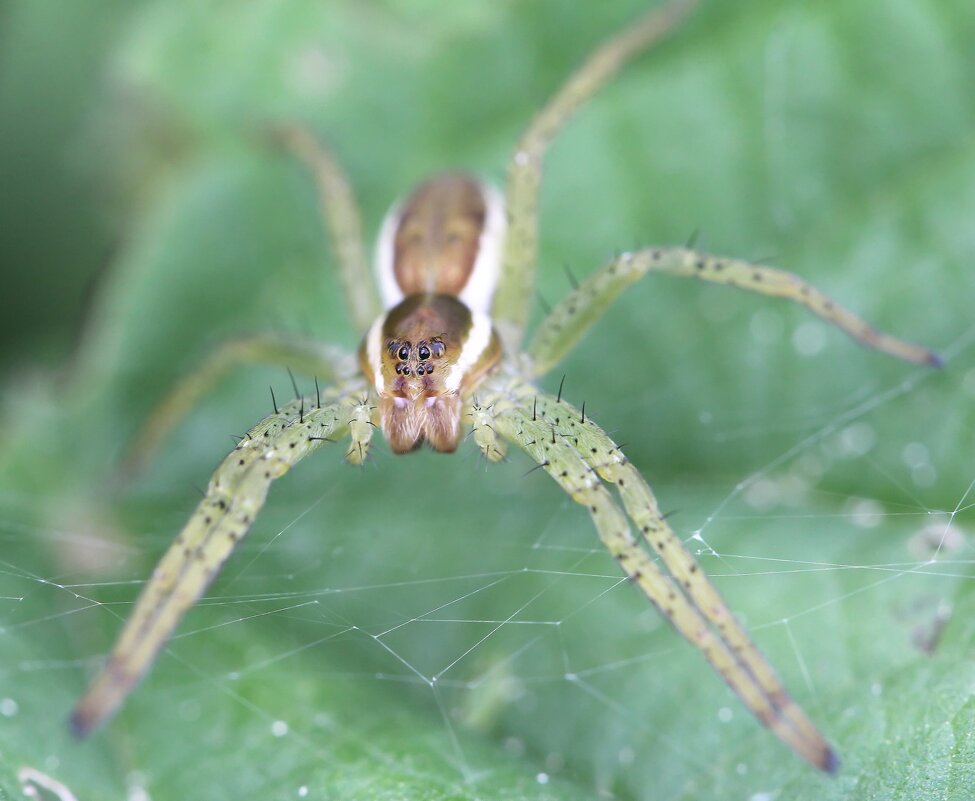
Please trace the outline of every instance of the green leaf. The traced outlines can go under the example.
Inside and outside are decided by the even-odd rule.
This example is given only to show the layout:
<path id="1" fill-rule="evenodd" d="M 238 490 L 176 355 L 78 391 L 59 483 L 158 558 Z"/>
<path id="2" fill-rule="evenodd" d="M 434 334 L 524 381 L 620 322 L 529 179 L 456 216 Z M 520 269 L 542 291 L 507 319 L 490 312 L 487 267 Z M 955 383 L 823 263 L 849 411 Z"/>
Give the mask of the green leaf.
<path id="1" fill-rule="evenodd" d="M 655 487 L 665 511 L 844 760 L 838 777 L 819 776 L 758 725 L 689 645 L 679 640 L 620 575 L 581 511 L 520 456 L 487 468 L 469 446 L 452 458 L 426 452 L 394 460 L 385 446 L 358 472 L 329 449 L 277 485 L 256 527 L 117 719 L 84 744 L 69 739 L 65 717 L 115 637 L 137 591 L 195 503 L 194 492 L 239 433 L 271 409 L 266 385 L 289 393 L 283 369 L 241 367 L 176 431 L 147 474 L 120 485 L 116 466 L 123 448 L 152 405 L 223 336 L 275 327 L 356 347 L 333 274 L 309 177 L 261 137 L 268 124 L 298 118 L 334 145 L 356 185 L 370 232 L 392 200 L 432 170 L 461 165 L 502 181 L 506 157 L 534 110 L 601 38 L 640 14 L 642 4 L 338 2 L 179 3 L 148 0 L 116 20 L 90 127 L 75 145 L 94 164 L 111 152 L 104 178 L 124 200 L 109 207 L 111 228 L 122 232 L 67 380 L 10 381 L 0 466 L 0 797 L 19 797 L 17 772 L 27 766 L 59 780 L 80 798 L 387 799 L 966 799 L 975 796 L 971 433 L 975 426 L 975 282 L 971 278 L 975 209 L 975 21 L 964 2 L 704 3 L 677 37 L 630 67 L 572 123 L 550 153 L 543 192 L 540 294 L 551 304 L 569 289 L 563 264 L 582 277 L 618 248 L 698 240 L 707 251 L 770 261 L 800 274 L 883 328 L 938 349 L 948 360 L 941 372 L 908 367 L 861 348 L 792 307 L 725 288 L 656 278 L 632 289 L 544 386 L 564 390 L 615 437 Z M 39 55 L 70 71 L 71 58 L 44 50 L 43 26 L 22 23 Z M 49 231 L 68 223 L 66 210 L 52 205 Z"/>

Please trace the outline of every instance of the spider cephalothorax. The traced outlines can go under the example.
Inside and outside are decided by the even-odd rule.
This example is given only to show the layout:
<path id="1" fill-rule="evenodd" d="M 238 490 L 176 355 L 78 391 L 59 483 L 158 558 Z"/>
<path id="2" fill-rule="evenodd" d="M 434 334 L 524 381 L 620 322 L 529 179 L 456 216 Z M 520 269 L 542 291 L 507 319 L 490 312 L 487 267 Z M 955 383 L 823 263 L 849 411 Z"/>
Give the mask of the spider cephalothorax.
<path id="1" fill-rule="evenodd" d="M 229 365 L 244 360 L 284 363 L 333 380 L 332 386 L 285 405 L 254 426 L 215 471 L 203 500 L 151 576 L 107 663 L 71 716 L 74 730 L 82 735 L 107 719 L 146 672 L 188 608 L 197 601 L 252 524 L 271 483 L 308 454 L 344 436 L 350 440 L 345 458 L 358 465 L 367 457 L 374 428 L 379 427 L 397 454 L 413 450 L 424 442 L 441 451 L 455 451 L 466 423 L 485 457 L 499 462 L 509 441 L 518 447 L 589 513 L 599 537 L 620 568 L 679 633 L 693 644 L 761 722 L 810 763 L 830 773 L 839 765 L 834 750 L 800 708 L 661 512 L 650 486 L 603 429 L 560 396 L 547 395 L 534 381 L 555 367 L 625 288 L 653 271 L 724 284 L 796 302 L 867 346 L 915 363 L 938 365 L 937 354 L 878 331 L 795 275 L 757 264 L 712 256 L 681 247 L 654 247 L 621 254 L 580 284 L 542 320 L 526 348 L 522 342 L 533 292 L 541 167 L 548 144 L 573 112 L 604 84 L 625 61 L 671 31 L 691 3 L 685 0 L 651 13 L 605 43 L 574 73 L 522 136 L 510 164 L 504 202 L 496 190 L 464 173 L 445 173 L 426 182 L 390 212 L 381 228 L 376 260 L 383 312 L 367 274 L 358 213 L 349 184 L 336 159 L 300 128 L 286 130 L 284 140 L 314 171 L 337 252 L 338 271 L 351 319 L 364 335 L 358 356 L 361 376 L 335 367 L 346 363 L 332 347 L 285 335 L 264 335 L 238 340 L 221 349 L 161 405 L 138 442 L 143 457 L 207 385 Z"/>
<path id="2" fill-rule="evenodd" d="M 500 342 L 486 314 L 472 311 L 452 294 L 411 294 L 374 322 L 360 347 L 359 357 L 364 375 L 372 381 L 377 395 L 381 428 L 394 452 L 403 453 L 414 449 L 425 441 L 438 451 L 450 452 L 456 449 L 460 436 L 460 423 L 463 400 L 491 368 L 497 364 L 501 355 Z"/>

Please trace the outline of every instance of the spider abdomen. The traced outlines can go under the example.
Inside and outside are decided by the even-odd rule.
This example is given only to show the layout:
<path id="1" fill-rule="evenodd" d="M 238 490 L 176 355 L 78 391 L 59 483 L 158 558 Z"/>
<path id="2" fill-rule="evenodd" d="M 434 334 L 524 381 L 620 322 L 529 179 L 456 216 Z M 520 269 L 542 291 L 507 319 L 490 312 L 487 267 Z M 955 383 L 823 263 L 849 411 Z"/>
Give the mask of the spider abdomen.
<path id="1" fill-rule="evenodd" d="M 488 313 L 498 278 L 501 249 L 505 226 L 504 204 L 500 193 L 493 187 L 466 173 L 448 172 L 437 175 L 420 185 L 404 200 L 393 206 L 383 222 L 376 248 L 376 268 L 385 308 L 390 309 L 411 294 L 434 293 L 457 296 L 472 310 Z"/>

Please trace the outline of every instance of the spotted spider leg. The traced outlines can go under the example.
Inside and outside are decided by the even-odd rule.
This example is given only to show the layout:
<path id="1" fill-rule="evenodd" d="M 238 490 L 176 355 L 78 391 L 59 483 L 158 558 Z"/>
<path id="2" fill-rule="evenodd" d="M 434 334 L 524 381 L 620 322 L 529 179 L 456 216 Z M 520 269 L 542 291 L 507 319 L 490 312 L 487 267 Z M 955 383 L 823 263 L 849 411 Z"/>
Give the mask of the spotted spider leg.
<path id="1" fill-rule="evenodd" d="M 163 441 L 197 403 L 235 367 L 248 364 L 278 365 L 314 376 L 326 383 L 344 380 L 357 373 L 354 361 L 338 348 L 307 337 L 277 332 L 263 332 L 254 335 L 235 337 L 217 345 L 200 364 L 182 377 L 153 409 L 128 446 L 123 462 L 125 475 L 140 470 L 149 462 Z M 335 254 L 344 304 L 358 333 L 364 332 L 378 314 L 379 302 L 374 282 L 362 279 L 369 274 L 358 205 L 349 180 L 334 153 L 299 124 L 288 124 L 273 129 L 272 134 L 277 146 L 285 148 L 307 168 L 317 187 L 324 223 Z"/>
<path id="2" fill-rule="evenodd" d="M 934 366 L 942 365 L 940 357 L 934 352 L 879 331 L 794 274 L 740 260 L 717 257 L 685 248 L 650 248 L 620 255 L 584 281 L 558 304 L 537 328 L 528 350 L 533 362 L 535 375 L 544 374 L 567 354 L 625 288 L 650 272 L 659 272 L 724 284 L 760 294 L 781 297 L 801 305 L 864 345 L 906 361 Z"/>
<path id="3" fill-rule="evenodd" d="M 502 257 L 502 269 L 492 308 L 492 317 L 507 351 L 514 352 L 519 348 L 533 297 L 538 245 L 538 208 L 544 156 L 550 144 L 576 111 L 605 86 L 628 61 L 647 50 L 673 32 L 695 4 L 695 0 L 679 0 L 653 10 L 606 41 L 575 71 L 534 119 L 519 141 L 509 165 L 505 199 L 509 224 Z"/>
<path id="4" fill-rule="evenodd" d="M 481 440 L 493 449 L 492 439 L 500 436 L 513 442 L 548 472 L 573 500 L 588 508 L 601 540 L 629 577 L 679 633 L 696 646 L 755 716 L 798 754 L 823 771 L 834 772 L 839 764 L 834 751 L 783 687 L 776 673 L 731 613 L 698 564 L 661 515 L 653 492 L 613 441 L 597 425 L 568 403 L 544 394 L 527 383 L 517 382 L 490 398 L 490 407 L 473 406 L 474 432 L 481 431 Z M 665 574 L 631 532 L 627 514 L 671 574 Z M 605 484 L 615 485 L 626 513 L 614 499 Z"/>
<path id="5" fill-rule="evenodd" d="M 128 446 L 123 461 L 123 472 L 139 471 L 150 461 L 168 435 L 201 400 L 210 389 L 214 387 L 235 367 L 248 364 L 265 364 L 280 365 L 307 375 L 313 375 L 326 384 L 347 378 L 355 372 L 355 365 L 350 355 L 340 348 L 313 339 L 291 334 L 267 331 L 260 333 L 227 339 L 215 346 L 201 364 L 181 377 L 164 398 L 151 411 Z"/>
<path id="6" fill-rule="evenodd" d="M 381 307 L 374 282 L 365 279 L 370 273 L 367 260 L 359 208 L 351 183 L 336 156 L 302 126 L 291 124 L 277 130 L 281 142 L 307 166 L 316 183 L 325 226 L 336 255 L 339 276 L 346 308 L 351 317 L 357 334 L 363 334 L 380 313 Z"/>
<path id="7" fill-rule="evenodd" d="M 285 474 L 291 467 L 326 443 L 347 436 L 351 439 L 345 458 L 357 465 L 365 459 L 373 429 L 370 421 L 373 407 L 362 381 L 352 381 L 314 396 L 294 400 L 254 426 L 214 472 L 204 497 L 153 572 L 106 663 L 72 713 L 70 726 L 79 737 L 87 734 L 111 716 L 148 670 L 187 610 L 199 599 L 240 541 L 245 537 L 264 502 L 271 482 Z"/>

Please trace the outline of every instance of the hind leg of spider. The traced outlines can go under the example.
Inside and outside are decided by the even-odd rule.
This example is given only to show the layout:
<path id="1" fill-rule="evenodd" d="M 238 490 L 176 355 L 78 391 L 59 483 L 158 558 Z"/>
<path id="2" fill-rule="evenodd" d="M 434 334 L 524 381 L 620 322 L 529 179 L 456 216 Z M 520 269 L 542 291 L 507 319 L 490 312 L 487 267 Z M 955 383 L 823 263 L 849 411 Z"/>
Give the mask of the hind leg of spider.
<path id="1" fill-rule="evenodd" d="M 299 398 L 284 406 L 254 426 L 214 472 L 205 495 L 152 574 L 107 661 L 71 715 L 71 727 L 78 736 L 84 736 L 112 716 L 147 671 L 188 609 L 197 601 L 250 528 L 265 501 L 270 484 L 305 457 L 327 443 L 349 435 L 351 439 L 346 458 L 358 464 L 365 458 L 372 431 L 371 406 L 363 381 L 353 381 L 314 396 Z"/>
<path id="2" fill-rule="evenodd" d="M 492 399 L 491 430 L 516 444 L 548 472 L 572 499 L 588 508 L 601 540 L 633 582 L 686 639 L 695 645 L 756 717 L 798 754 L 823 771 L 834 772 L 838 766 L 836 754 L 801 709 L 792 700 L 775 673 L 728 610 L 721 598 L 659 513 L 651 492 L 604 433 L 576 410 L 523 384 L 503 391 Z M 617 488 L 627 512 L 672 575 L 666 575 L 633 536 L 627 518 L 601 479 L 612 482 Z M 577 415 L 574 423 L 567 415 Z M 483 406 L 479 414 L 488 415 Z"/>
<path id="3" fill-rule="evenodd" d="M 653 10 L 600 45 L 568 79 L 535 117 L 519 141 L 509 166 L 505 198 L 509 222 L 502 259 L 502 269 L 492 309 L 492 317 L 506 347 L 511 352 L 517 350 L 529 314 L 534 288 L 538 241 L 538 204 L 544 157 L 550 144 L 576 111 L 609 82 L 623 65 L 673 32 L 694 5 L 694 0 L 679 0 Z"/>
<path id="4" fill-rule="evenodd" d="M 378 295 L 371 277 L 362 231 L 361 215 L 351 184 L 335 154 L 305 128 L 295 123 L 275 129 L 276 138 L 307 167 L 315 181 L 319 196 L 324 224 L 336 254 L 339 278 L 347 309 L 357 333 L 364 334 L 381 311 Z"/>
<path id="5" fill-rule="evenodd" d="M 271 332 L 228 339 L 218 345 L 199 366 L 183 376 L 162 400 L 151 411 L 134 436 L 123 459 L 123 466 L 126 474 L 139 471 L 149 462 L 165 438 L 211 389 L 217 385 L 231 369 L 243 364 L 260 364 L 279 365 L 317 378 L 327 383 L 346 376 L 356 369 L 349 355 L 339 348 L 309 338 Z"/>
<path id="6" fill-rule="evenodd" d="M 685 248 L 650 248 L 620 255 L 592 275 L 566 296 L 539 325 L 528 350 L 533 360 L 535 375 L 544 374 L 568 353 L 626 287 L 653 271 L 724 284 L 760 294 L 784 298 L 804 307 L 864 345 L 909 362 L 934 366 L 941 366 L 941 358 L 933 351 L 879 331 L 811 285 L 794 274 L 741 260 L 717 257 Z"/>

